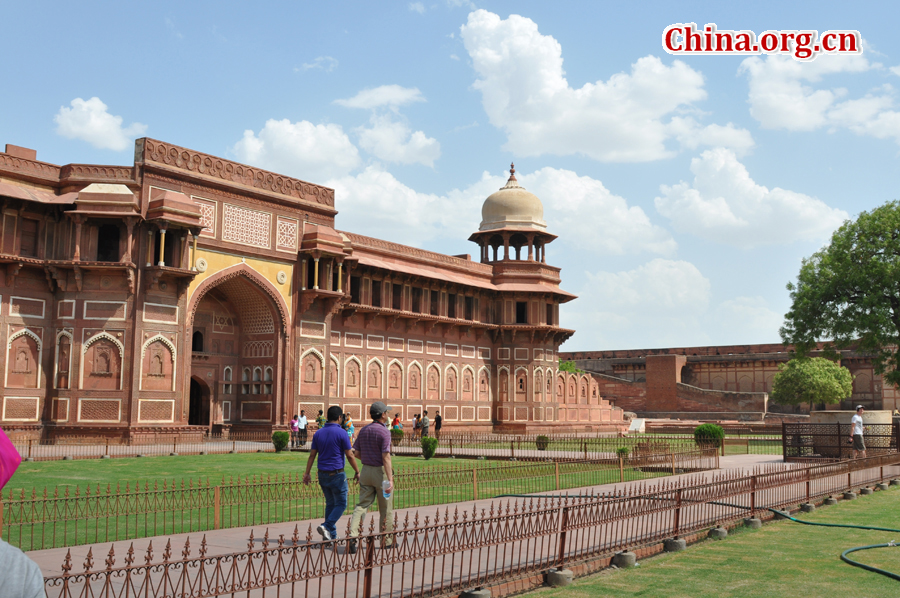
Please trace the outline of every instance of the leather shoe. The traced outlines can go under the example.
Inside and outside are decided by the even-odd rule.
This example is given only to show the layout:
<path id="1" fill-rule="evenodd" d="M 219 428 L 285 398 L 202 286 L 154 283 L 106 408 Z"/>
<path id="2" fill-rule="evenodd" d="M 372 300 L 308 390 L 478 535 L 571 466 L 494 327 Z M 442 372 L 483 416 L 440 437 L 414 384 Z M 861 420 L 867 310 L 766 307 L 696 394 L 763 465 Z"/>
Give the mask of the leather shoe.
<path id="1" fill-rule="evenodd" d="M 350 554 L 356 554 L 357 550 L 357 541 L 355 540 L 349 540 L 347 546 L 347 552 Z"/>

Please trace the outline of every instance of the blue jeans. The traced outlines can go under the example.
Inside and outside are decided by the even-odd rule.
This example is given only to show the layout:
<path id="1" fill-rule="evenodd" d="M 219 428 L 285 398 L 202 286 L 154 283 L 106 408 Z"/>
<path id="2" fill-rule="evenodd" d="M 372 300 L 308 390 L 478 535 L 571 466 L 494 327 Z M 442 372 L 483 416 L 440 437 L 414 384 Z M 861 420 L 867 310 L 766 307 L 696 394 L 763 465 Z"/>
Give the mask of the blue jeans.
<path id="1" fill-rule="evenodd" d="M 334 475 L 330 475 L 326 473 L 319 472 L 319 482 L 325 498 L 325 520 L 323 525 L 326 530 L 331 534 L 332 538 L 337 538 L 337 532 L 335 524 L 345 511 L 347 505 L 348 489 L 345 472 L 341 472 Z"/>

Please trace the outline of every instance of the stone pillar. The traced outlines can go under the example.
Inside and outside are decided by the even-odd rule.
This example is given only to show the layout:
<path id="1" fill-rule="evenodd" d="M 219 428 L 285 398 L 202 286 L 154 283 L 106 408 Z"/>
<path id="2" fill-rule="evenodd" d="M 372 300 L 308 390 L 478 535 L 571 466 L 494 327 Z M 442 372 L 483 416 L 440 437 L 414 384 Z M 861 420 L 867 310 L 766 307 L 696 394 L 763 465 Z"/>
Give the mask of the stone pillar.
<path id="1" fill-rule="evenodd" d="M 338 284 L 337 291 L 342 293 L 343 285 L 343 279 L 342 260 L 338 260 Z"/>
<path id="2" fill-rule="evenodd" d="M 81 261 L 81 250 L 82 230 L 83 218 L 76 215 L 75 220 L 75 243 L 73 261 Z"/>
<path id="3" fill-rule="evenodd" d="M 165 242 L 166 228 L 160 228 L 160 235 L 161 235 L 160 239 L 159 257 L 158 266 L 165 266 L 164 257 Z"/>
<path id="4" fill-rule="evenodd" d="M 503 238 L 504 244 L 504 255 L 503 259 L 505 260 L 509 260 L 509 236 L 508 234 L 504 234 Z"/>
<path id="5" fill-rule="evenodd" d="M 192 231 L 192 238 L 193 242 L 190 262 L 191 266 L 190 268 L 192 271 L 196 271 L 196 262 L 197 246 L 198 242 L 199 234 Z"/>
<path id="6" fill-rule="evenodd" d="M 314 290 L 319 290 L 319 257 L 314 257 Z"/>
<path id="7" fill-rule="evenodd" d="M 681 369 L 686 363 L 686 356 L 680 355 L 648 355 L 645 360 L 646 368 L 646 411 L 667 412 L 678 411 L 677 384 L 681 382 Z"/>
<path id="8" fill-rule="evenodd" d="M 146 253 L 147 256 L 146 267 L 152 267 L 153 251 L 153 231 L 151 228 L 148 232 L 148 245 Z"/>

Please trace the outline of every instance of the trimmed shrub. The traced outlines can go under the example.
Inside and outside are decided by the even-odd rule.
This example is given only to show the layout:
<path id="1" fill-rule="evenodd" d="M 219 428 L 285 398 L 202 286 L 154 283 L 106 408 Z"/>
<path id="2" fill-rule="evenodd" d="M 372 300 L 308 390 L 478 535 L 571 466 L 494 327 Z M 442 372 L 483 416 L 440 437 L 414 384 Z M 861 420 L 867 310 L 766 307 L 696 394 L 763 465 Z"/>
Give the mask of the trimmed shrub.
<path id="1" fill-rule="evenodd" d="M 421 441 L 421 445 L 423 453 L 424 458 L 428 460 L 434 457 L 438 444 L 438 440 L 433 437 L 423 437 Z"/>
<path id="2" fill-rule="evenodd" d="M 395 445 L 399 445 L 402 441 L 404 437 L 404 431 L 400 429 L 391 429 L 391 442 Z"/>
<path id="3" fill-rule="evenodd" d="M 694 429 L 694 434 L 695 442 L 699 445 L 714 445 L 716 448 L 720 446 L 725 435 L 723 428 L 715 424 L 707 423 L 708 424 L 703 424 Z"/>
<path id="4" fill-rule="evenodd" d="M 540 435 L 535 439 L 536 449 L 542 451 L 546 450 L 549 445 L 550 441 L 549 437 L 544 435 Z"/>
<path id="5" fill-rule="evenodd" d="M 622 458 L 623 460 L 628 458 L 628 457 L 630 450 L 628 447 L 621 447 L 617 449 L 616 450 L 616 454 L 617 456 Z"/>
<path id="6" fill-rule="evenodd" d="M 280 452 L 285 449 L 288 445 L 290 438 L 289 432 L 283 431 L 275 431 L 272 436 L 272 441 L 275 448 L 276 452 Z"/>

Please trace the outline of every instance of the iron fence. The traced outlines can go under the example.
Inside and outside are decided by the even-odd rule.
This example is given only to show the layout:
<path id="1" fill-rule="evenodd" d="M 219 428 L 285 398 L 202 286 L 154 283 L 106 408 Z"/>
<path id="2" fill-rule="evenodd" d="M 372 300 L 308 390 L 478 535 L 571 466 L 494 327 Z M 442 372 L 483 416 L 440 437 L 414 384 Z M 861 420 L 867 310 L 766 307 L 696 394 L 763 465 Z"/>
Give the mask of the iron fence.
<path id="1" fill-rule="evenodd" d="M 303 485 L 300 474 L 221 479 L 220 483 L 211 483 L 209 479 L 136 485 L 57 489 L 10 492 L 0 502 L 0 530 L 6 541 L 24 550 L 34 550 L 180 533 L 313 519 L 324 511 L 324 499 L 317 483 Z M 499 494 L 523 494 L 653 478 L 683 472 L 718 468 L 717 451 L 694 449 L 585 461 L 571 460 L 496 464 L 491 462 L 399 468 L 395 475 L 395 508 L 410 508 L 474 500 Z M 350 493 L 358 492 L 357 484 L 350 479 Z"/>
<path id="2" fill-rule="evenodd" d="M 77 573 L 69 550 L 61 566 L 62 574 L 44 578 L 49 598 L 67 598 L 72 596 L 204 598 L 214 596 L 395 596 L 400 597 L 441 596 L 536 575 L 548 571 L 611 556 L 616 552 L 683 536 L 760 513 L 769 508 L 786 508 L 897 475 L 900 455 L 888 454 L 866 459 L 802 467 L 788 464 L 759 470 L 750 475 L 738 471 L 722 473 L 703 483 L 676 481 L 642 484 L 601 495 L 535 497 L 464 510 L 444 508 L 433 515 L 407 514 L 394 530 L 376 534 L 373 518 L 351 552 L 348 538 L 327 542 L 313 542 L 311 525 L 302 537 L 296 526 L 292 538 L 264 536 L 259 547 L 251 533 L 247 551 L 213 555 L 204 535 L 195 554 L 189 538 L 176 558 L 170 541 L 158 558 L 151 544 L 141 558 L 131 546 L 120 565 L 113 547 L 102 564 L 96 567 L 92 548 Z"/>
<path id="3" fill-rule="evenodd" d="M 792 424 L 784 423 L 782 432 L 783 454 L 786 461 L 802 461 L 835 460 L 848 458 L 852 455 L 851 425 L 838 423 L 820 424 Z M 863 432 L 867 455 L 879 455 L 897 452 L 900 435 L 900 421 L 889 424 L 865 424 Z"/>
<path id="4" fill-rule="evenodd" d="M 80 438 L 29 440 L 14 440 L 13 444 L 23 458 L 33 461 L 43 461 L 69 459 L 90 459 L 162 456 L 174 454 L 181 455 L 275 452 L 270 433 L 250 432 L 239 432 L 226 437 L 218 436 L 209 436 L 198 438 L 189 437 L 179 434 L 161 434 L 135 439 L 107 439 L 100 442 L 95 438 Z"/>

